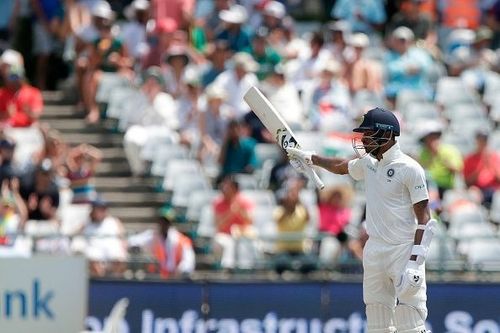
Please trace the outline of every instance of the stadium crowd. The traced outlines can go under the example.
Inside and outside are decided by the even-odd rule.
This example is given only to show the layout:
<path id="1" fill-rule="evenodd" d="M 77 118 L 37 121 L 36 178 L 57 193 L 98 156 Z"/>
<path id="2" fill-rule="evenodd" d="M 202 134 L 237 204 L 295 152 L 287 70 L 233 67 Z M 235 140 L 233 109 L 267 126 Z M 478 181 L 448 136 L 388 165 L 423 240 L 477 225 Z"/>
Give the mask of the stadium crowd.
<path id="1" fill-rule="evenodd" d="M 1 0 L 0 9 L 1 86 L 0 91 L 0 174 L 1 188 L 0 253 L 5 256 L 29 256 L 34 248 L 40 252 L 85 254 L 91 261 L 91 271 L 96 277 L 127 272 L 127 262 L 139 256 L 148 257 L 154 265 L 144 266 L 147 272 L 156 272 L 163 277 L 191 275 L 202 257 L 211 257 L 210 268 L 226 270 L 266 268 L 281 273 L 290 269 L 306 273 L 327 267 L 357 273 L 366 235 L 363 226 L 364 200 L 361 185 L 347 178 L 321 172 L 326 188 L 319 192 L 290 166 L 285 154 L 273 143 L 274 139 L 242 99 L 251 86 L 259 86 L 296 133 L 303 146 L 331 156 L 352 157 L 351 132 L 367 110 L 378 105 L 394 111 L 402 126 L 401 148 L 421 163 L 428 173 L 428 185 L 435 217 L 441 221 L 439 239 L 435 242 L 429 262 L 445 265 L 444 261 L 463 260 L 470 267 L 486 269 L 491 262 L 497 270 L 500 251 L 500 99 L 496 93 L 500 88 L 500 0 L 331 0 L 330 21 L 305 24 L 289 15 L 301 2 L 289 0 L 130 0 Z M 115 120 L 115 130 L 123 134 L 123 144 L 133 177 L 153 177 L 170 197 L 158 215 L 158 228 L 128 235 L 126 225 L 108 213 L 107 204 L 96 191 L 93 178 L 103 153 L 97 148 L 86 144 L 70 147 L 53 128 L 38 120 L 44 109 L 42 91 L 56 87 L 64 79 L 71 82 L 78 96 L 75 107 L 85 113 L 87 126 L 95 126 L 107 119 Z M 63 235 L 59 237 L 31 237 L 46 233 Z M 180 232 L 181 226 L 191 226 L 187 234 Z"/>

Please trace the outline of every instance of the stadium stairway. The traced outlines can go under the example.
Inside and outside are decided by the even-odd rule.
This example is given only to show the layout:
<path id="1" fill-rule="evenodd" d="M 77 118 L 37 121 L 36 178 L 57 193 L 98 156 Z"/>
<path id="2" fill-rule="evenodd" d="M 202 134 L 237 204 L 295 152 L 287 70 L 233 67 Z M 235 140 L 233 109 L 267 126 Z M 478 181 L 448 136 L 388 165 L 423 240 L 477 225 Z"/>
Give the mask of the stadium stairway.
<path id="1" fill-rule="evenodd" d="M 112 131 L 110 121 L 104 120 L 100 125 L 90 126 L 85 123 L 84 114 L 77 112 L 73 103 L 60 91 L 44 92 L 45 108 L 40 120 L 47 123 L 53 128 L 59 131 L 67 144 L 72 147 L 82 143 L 90 144 L 102 150 L 103 159 L 98 167 L 95 179 L 95 183 L 98 191 L 109 204 L 111 214 L 121 219 L 128 231 L 132 232 L 142 230 L 146 227 L 153 227 L 158 209 L 166 202 L 165 193 L 158 193 L 154 191 L 154 180 L 146 178 L 132 178 L 123 148 L 123 134 Z"/>

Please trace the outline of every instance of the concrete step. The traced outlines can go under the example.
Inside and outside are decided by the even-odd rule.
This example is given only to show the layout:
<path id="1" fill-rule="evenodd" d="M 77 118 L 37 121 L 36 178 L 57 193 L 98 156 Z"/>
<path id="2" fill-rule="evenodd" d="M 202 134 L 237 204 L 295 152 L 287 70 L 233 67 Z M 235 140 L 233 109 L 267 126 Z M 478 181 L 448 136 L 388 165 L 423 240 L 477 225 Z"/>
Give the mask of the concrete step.
<path id="1" fill-rule="evenodd" d="M 77 145 L 82 143 L 86 143 L 95 146 L 99 148 L 122 147 L 123 145 L 123 134 L 107 133 L 101 133 L 103 134 L 95 133 L 62 133 L 63 139 L 70 145 Z"/>
<path id="2" fill-rule="evenodd" d="M 51 122 L 52 120 L 63 119 L 78 119 L 81 121 L 85 117 L 85 113 L 77 111 L 74 105 L 51 105 L 49 106 L 45 106 L 42 114 L 40 118 L 43 121 L 47 121 Z"/>
<path id="3" fill-rule="evenodd" d="M 95 184 L 98 192 L 124 192 L 122 193 L 131 192 L 152 192 L 153 187 L 155 186 L 155 182 L 152 180 L 147 178 L 143 178 L 136 180 L 131 177 L 95 177 Z"/>
<path id="4" fill-rule="evenodd" d="M 58 118 L 54 119 L 50 119 L 49 123 L 51 127 L 57 130 L 62 133 L 68 134 L 77 133 L 86 133 L 105 134 L 109 134 L 109 130 L 104 127 L 99 125 L 95 126 L 89 126 L 83 119 L 75 118 Z"/>
<path id="5" fill-rule="evenodd" d="M 127 193 L 121 192 L 103 192 L 102 195 L 104 199 L 108 202 L 110 207 L 129 207 L 134 206 L 157 207 L 161 207 L 165 202 L 166 198 L 163 193 L 141 192 L 131 192 Z"/>
<path id="6" fill-rule="evenodd" d="M 96 172 L 96 176 L 105 177 L 122 177 L 131 176 L 131 172 L 128 163 L 124 162 L 120 163 L 116 163 L 112 162 L 102 161 L 98 166 Z"/>
<path id="7" fill-rule="evenodd" d="M 141 206 L 123 207 L 116 207 L 110 206 L 109 210 L 110 214 L 111 214 L 119 218 L 125 223 L 142 223 L 144 222 L 149 223 L 154 222 L 156 217 L 158 213 L 158 207 L 145 207 Z"/>

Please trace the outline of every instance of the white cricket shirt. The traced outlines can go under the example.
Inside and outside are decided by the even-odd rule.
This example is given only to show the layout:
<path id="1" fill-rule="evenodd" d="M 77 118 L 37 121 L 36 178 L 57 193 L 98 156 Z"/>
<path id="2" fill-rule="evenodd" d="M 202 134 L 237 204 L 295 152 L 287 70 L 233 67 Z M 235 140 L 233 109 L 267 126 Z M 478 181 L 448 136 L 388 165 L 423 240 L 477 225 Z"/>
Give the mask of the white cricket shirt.
<path id="1" fill-rule="evenodd" d="M 366 197 L 366 224 L 367 232 L 370 237 L 378 238 L 390 244 L 400 244 L 413 242 L 417 224 L 416 218 L 413 209 L 413 204 L 429 198 L 426 183 L 425 173 L 422 167 L 413 159 L 401 151 L 398 142 L 383 154 L 383 158 L 379 161 L 369 155 L 362 158 L 349 161 L 348 168 L 349 174 L 356 180 L 364 180 Z"/>

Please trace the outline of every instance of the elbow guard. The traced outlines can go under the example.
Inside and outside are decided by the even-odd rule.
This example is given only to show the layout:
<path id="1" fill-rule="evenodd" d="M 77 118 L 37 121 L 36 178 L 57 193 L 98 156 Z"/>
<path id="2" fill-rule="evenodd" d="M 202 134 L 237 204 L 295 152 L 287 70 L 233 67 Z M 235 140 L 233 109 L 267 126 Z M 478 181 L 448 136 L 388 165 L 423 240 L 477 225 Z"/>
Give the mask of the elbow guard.
<path id="1" fill-rule="evenodd" d="M 423 264 L 427 256 L 430 246 L 433 237 L 436 231 L 437 226 L 437 222 L 435 219 L 431 219 L 424 225 L 418 225 L 417 229 L 423 230 L 423 234 L 422 239 L 419 245 L 413 245 L 411 255 L 416 255 L 417 259 L 416 261 L 419 265 Z"/>

